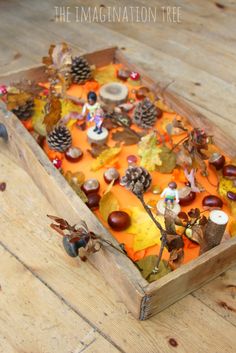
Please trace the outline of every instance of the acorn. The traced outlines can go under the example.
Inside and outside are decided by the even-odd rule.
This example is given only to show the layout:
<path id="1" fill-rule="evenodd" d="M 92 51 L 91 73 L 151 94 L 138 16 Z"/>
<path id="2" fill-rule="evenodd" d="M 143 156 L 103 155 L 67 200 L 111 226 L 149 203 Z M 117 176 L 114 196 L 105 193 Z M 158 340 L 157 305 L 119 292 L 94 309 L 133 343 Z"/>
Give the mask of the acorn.
<path id="1" fill-rule="evenodd" d="M 227 194 L 228 199 L 231 201 L 236 201 L 236 193 L 231 191 L 228 191 Z"/>
<path id="2" fill-rule="evenodd" d="M 73 147 L 73 146 L 69 148 L 65 153 L 65 158 L 70 162 L 75 163 L 79 161 L 82 157 L 83 156 L 83 152 L 80 148 L 76 147 Z"/>
<path id="3" fill-rule="evenodd" d="M 94 178 L 92 178 L 87 180 L 83 183 L 82 187 L 81 187 L 85 194 L 87 195 L 91 193 L 97 193 L 100 187 L 100 184 L 98 180 Z"/>
<path id="4" fill-rule="evenodd" d="M 108 169 L 104 172 L 103 176 L 106 183 L 109 184 L 114 180 L 114 183 L 117 183 L 119 181 L 120 175 L 117 169 L 113 167 L 112 167 Z"/>
<path id="5" fill-rule="evenodd" d="M 87 196 L 87 200 L 86 205 L 92 210 L 94 210 L 98 208 L 99 206 L 99 204 L 101 197 L 100 195 L 94 192 L 95 193 L 89 193 Z"/>
<path id="6" fill-rule="evenodd" d="M 236 166 L 234 165 L 228 164 L 230 165 L 225 165 L 223 169 L 223 176 L 227 179 L 232 179 L 230 180 L 236 179 Z"/>
<path id="7" fill-rule="evenodd" d="M 221 154 L 217 152 L 215 152 L 210 156 L 209 161 L 209 165 L 214 166 L 216 170 L 220 170 L 224 167 L 225 163 L 225 157 Z"/>
<path id="8" fill-rule="evenodd" d="M 179 205 L 182 206 L 187 206 L 189 205 L 195 200 L 196 196 L 196 192 L 192 191 L 189 187 L 184 187 L 183 189 L 179 190 Z"/>
<path id="9" fill-rule="evenodd" d="M 136 90 L 135 94 L 136 98 L 140 100 L 145 98 L 150 91 L 148 87 L 141 87 L 137 90 Z"/>
<path id="10" fill-rule="evenodd" d="M 108 223 L 111 228 L 117 231 L 122 231 L 126 229 L 130 226 L 131 222 L 130 216 L 126 212 L 122 211 L 114 211 L 110 213 L 108 217 Z"/>
<path id="11" fill-rule="evenodd" d="M 205 197 L 204 198 L 202 202 L 202 204 L 204 207 L 211 208 L 222 208 L 223 206 L 223 202 L 218 196 L 214 195 L 209 195 Z"/>

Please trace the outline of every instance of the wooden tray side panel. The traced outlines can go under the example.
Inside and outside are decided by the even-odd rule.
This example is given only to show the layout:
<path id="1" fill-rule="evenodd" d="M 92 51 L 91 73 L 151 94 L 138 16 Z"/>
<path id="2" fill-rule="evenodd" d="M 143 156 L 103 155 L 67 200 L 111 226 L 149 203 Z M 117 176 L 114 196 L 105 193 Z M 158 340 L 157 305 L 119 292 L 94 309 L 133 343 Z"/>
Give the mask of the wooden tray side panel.
<path id="1" fill-rule="evenodd" d="M 175 271 L 162 278 L 159 280 L 149 284 L 145 290 L 146 294 L 145 298 L 143 299 L 140 318 L 142 321 L 161 311 L 181 298 L 195 290 L 225 271 L 235 263 L 236 259 L 236 238 L 232 238 L 232 239 L 225 241 L 218 246 L 205 253 L 196 259 L 187 264 L 184 265 Z"/>
<path id="2" fill-rule="evenodd" d="M 1 140 L 1 150 L 4 154 L 5 149 L 8 156 L 10 151 L 18 162 L 19 165 L 25 169 L 45 196 L 55 209 L 57 215 L 67 219 L 70 223 L 76 223 L 81 219 L 86 221 L 90 229 L 96 233 L 101 235 L 118 247 L 118 243 L 102 225 L 95 216 L 75 193 L 61 174 L 52 164 L 42 150 L 16 117 L 12 113 L 10 118 L 5 118 L 0 110 L 0 121 L 6 126 L 9 136 L 9 140 L 6 144 Z M 100 251 L 89 258 L 90 262 L 102 273 L 105 278 L 115 290 L 136 318 L 140 317 L 140 311 L 141 301 L 144 294 L 143 288 L 146 284 L 140 273 L 126 256 L 112 249 L 108 250 Z"/>

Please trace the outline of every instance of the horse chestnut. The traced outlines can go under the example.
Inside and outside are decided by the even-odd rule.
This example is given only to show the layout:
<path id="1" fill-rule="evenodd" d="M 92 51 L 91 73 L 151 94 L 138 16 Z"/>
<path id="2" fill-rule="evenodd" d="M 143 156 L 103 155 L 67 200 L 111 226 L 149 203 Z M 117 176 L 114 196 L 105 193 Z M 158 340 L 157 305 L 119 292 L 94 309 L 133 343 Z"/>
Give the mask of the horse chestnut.
<path id="1" fill-rule="evenodd" d="M 82 150 L 80 148 L 74 147 L 73 146 L 69 148 L 65 153 L 65 158 L 70 162 L 75 163 L 77 162 L 82 158 L 83 154 Z"/>
<path id="2" fill-rule="evenodd" d="M 87 180 L 83 183 L 82 187 L 81 187 L 85 194 L 87 195 L 91 193 L 97 193 L 100 187 L 100 184 L 98 180 L 94 178 L 92 178 Z"/>
<path id="3" fill-rule="evenodd" d="M 217 196 L 213 195 L 209 195 L 205 197 L 204 198 L 202 202 L 202 203 L 204 207 L 213 208 L 221 208 L 223 207 L 223 203 L 221 199 Z"/>
<path id="4" fill-rule="evenodd" d="M 91 193 L 87 195 L 87 200 L 86 204 L 89 208 L 93 210 L 98 208 L 99 206 L 99 204 L 101 197 L 99 194 L 95 193 Z"/>
<path id="5" fill-rule="evenodd" d="M 192 191 L 189 187 L 188 187 L 181 189 L 179 192 L 179 202 L 180 206 L 187 206 L 189 205 L 195 200 L 196 196 L 196 192 Z"/>
<path id="6" fill-rule="evenodd" d="M 114 179 L 114 183 L 118 182 L 120 177 L 120 175 L 116 168 L 112 167 L 108 169 L 103 173 L 105 174 L 103 174 L 105 182 L 108 184 L 110 184 Z"/>
<path id="7" fill-rule="evenodd" d="M 126 212 L 122 211 L 112 211 L 108 217 L 108 223 L 111 228 L 117 231 L 122 231 L 126 229 L 130 226 L 131 222 L 130 217 Z"/>
<path id="8" fill-rule="evenodd" d="M 215 167 L 216 170 L 220 170 L 224 167 L 225 163 L 225 157 L 217 152 L 216 152 L 212 154 L 209 159 L 209 163 L 210 165 Z"/>
<path id="9" fill-rule="evenodd" d="M 236 179 L 236 166 L 234 165 L 228 164 L 230 165 L 225 165 L 223 169 L 223 176 L 228 179 Z"/>
<path id="10" fill-rule="evenodd" d="M 227 194 L 228 199 L 232 201 L 236 201 L 236 193 L 231 191 L 228 191 Z"/>

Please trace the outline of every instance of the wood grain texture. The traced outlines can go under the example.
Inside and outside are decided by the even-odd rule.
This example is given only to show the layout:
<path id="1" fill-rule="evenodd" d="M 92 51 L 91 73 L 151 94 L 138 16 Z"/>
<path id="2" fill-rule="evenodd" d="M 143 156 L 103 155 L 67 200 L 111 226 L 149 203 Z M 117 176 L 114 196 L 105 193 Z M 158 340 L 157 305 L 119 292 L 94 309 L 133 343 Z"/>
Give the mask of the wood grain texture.
<path id="1" fill-rule="evenodd" d="M 0 267 L 0 283 L 1 287 L 0 294 L 0 352 L 8 353 L 31 352 L 37 353 L 38 352 L 49 353 L 54 352 L 63 353 L 72 351 L 78 353 L 84 351 L 88 346 L 94 353 L 98 353 L 104 350 L 114 353 L 119 351 L 84 320 L 77 315 L 67 304 L 63 302 L 13 256 L 0 244 L 0 254 L 1 258 Z"/>
<path id="2" fill-rule="evenodd" d="M 28 277 L 28 286 L 30 286 L 31 274 L 35 276 L 57 297 L 54 301 L 63 300 L 78 315 L 89 323 L 110 342 L 114 343 L 119 352 L 136 353 L 148 352 L 153 353 L 173 352 L 188 353 L 191 346 L 191 352 L 195 353 L 212 351 L 216 353 L 228 352 L 233 353 L 235 340 L 234 336 L 235 328 L 228 321 L 221 317 L 196 298 L 188 296 L 154 317 L 144 322 L 140 322 L 134 319 L 112 289 L 89 263 L 80 263 L 77 259 L 69 258 L 62 249 L 61 238 L 48 227 L 49 222 L 45 216 L 47 212 L 55 215 L 55 211 L 25 172 L 0 153 L 1 178 L 7 182 L 7 188 L 0 198 L 1 219 L 0 228 L 0 240 L 4 247 L 18 258 L 24 265 L 24 272 L 27 273 L 27 267 L 31 273 Z M 40 328 L 41 319 L 34 315 L 35 328 Z M 19 338 L 14 341 L 22 347 L 23 334 L 19 334 Z M 174 339 L 178 344 L 177 348 L 171 346 L 170 339 Z M 14 292 L 15 286 L 13 282 L 10 290 Z M 37 300 L 37 294 L 33 294 L 32 300 Z M 37 339 L 32 332 L 32 341 Z M 25 338 L 26 345 L 30 338 Z M 1 274 L 6 270 L 3 266 Z M 106 345 L 102 351 L 106 352 Z M 16 271 L 13 265 L 12 272 Z M 15 185 L 20 185 L 16 190 Z M 5 324 L 10 325 L 7 320 Z"/>

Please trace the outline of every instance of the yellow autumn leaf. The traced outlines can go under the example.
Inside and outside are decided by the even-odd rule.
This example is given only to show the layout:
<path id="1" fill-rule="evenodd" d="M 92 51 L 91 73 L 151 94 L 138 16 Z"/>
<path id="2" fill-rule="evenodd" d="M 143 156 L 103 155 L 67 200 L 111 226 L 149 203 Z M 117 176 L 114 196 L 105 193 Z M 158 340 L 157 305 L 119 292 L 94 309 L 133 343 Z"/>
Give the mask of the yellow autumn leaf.
<path id="1" fill-rule="evenodd" d="M 42 136 L 46 136 L 47 132 L 46 131 L 46 126 L 43 121 L 44 121 L 45 111 L 44 112 L 44 107 L 46 103 L 44 100 L 40 99 L 35 99 L 34 101 L 35 107 L 32 119 L 32 123 L 34 130 Z"/>
<path id="2" fill-rule="evenodd" d="M 162 165 L 162 162 L 160 158 L 159 154 L 162 150 L 157 146 L 157 139 L 155 131 L 152 131 L 151 133 L 141 138 L 141 141 L 139 142 L 138 149 L 138 154 L 141 158 L 140 165 L 146 169 L 150 172 L 151 172 L 155 171 L 157 167 Z"/>
<path id="3" fill-rule="evenodd" d="M 105 221 L 107 221 L 108 217 L 111 212 L 119 210 L 120 206 L 118 201 L 113 192 L 111 191 L 107 191 L 102 197 L 99 203 L 99 209 L 100 213 Z"/>
<path id="4" fill-rule="evenodd" d="M 121 151 L 121 147 L 112 147 L 102 151 L 102 153 L 95 159 L 97 160 L 93 161 L 91 169 L 92 171 L 96 171 L 103 167 L 112 162 L 115 158 Z"/>
<path id="5" fill-rule="evenodd" d="M 120 81 L 116 76 L 116 70 L 112 64 L 111 65 L 107 65 L 105 68 L 99 69 L 95 69 L 94 74 L 94 80 L 95 80 L 101 85 L 103 85 L 110 82 L 120 82 Z"/>
<path id="6" fill-rule="evenodd" d="M 145 249 L 151 246 L 159 244 L 160 246 L 161 241 L 160 239 L 161 235 L 159 230 L 146 212 L 146 211 L 138 207 L 130 207 L 131 215 L 131 226 L 125 232 L 135 235 L 134 239 L 133 248 L 135 252 Z M 154 215 L 157 221 L 164 227 L 164 217 L 159 215 Z"/>

